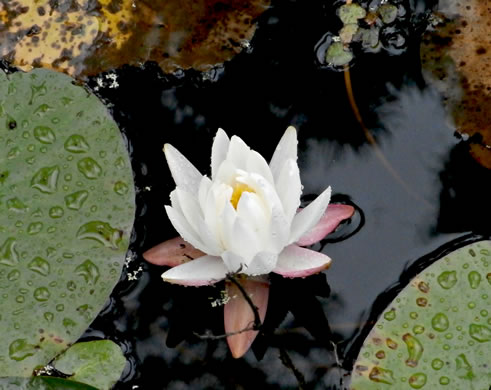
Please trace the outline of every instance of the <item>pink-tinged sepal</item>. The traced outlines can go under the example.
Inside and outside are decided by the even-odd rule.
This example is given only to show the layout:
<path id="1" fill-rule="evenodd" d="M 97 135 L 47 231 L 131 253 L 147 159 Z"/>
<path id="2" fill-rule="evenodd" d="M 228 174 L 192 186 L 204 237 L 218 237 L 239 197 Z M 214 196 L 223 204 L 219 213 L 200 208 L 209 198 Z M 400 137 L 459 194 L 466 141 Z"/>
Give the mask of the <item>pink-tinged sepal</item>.
<path id="1" fill-rule="evenodd" d="M 291 245 L 287 247 L 280 253 L 276 267 L 273 272 L 289 278 L 304 277 L 312 275 L 329 268 L 332 260 L 327 256 L 321 253 L 300 247 L 296 245 Z"/>
<path id="2" fill-rule="evenodd" d="M 195 286 L 195 287 L 207 285 L 211 285 L 225 278 L 228 271 L 220 257 L 206 255 L 199 258 L 172 268 L 165 272 L 161 275 L 163 280 L 170 283 L 179 284 L 185 286 Z"/>
<path id="3" fill-rule="evenodd" d="M 205 255 L 203 252 L 195 248 L 181 237 L 177 237 L 163 242 L 155 246 L 143 253 L 144 259 L 150 263 L 161 266 L 165 266 L 174 267 L 185 263 Z"/>
<path id="4" fill-rule="evenodd" d="M 341 204 L 329 204 L 324 214 L 316 225 L 308 232 L 301 237 L 296 243 L 298 246 L 306 246 L 314 244 L 320 241 L 338 227 L 341 222 L 352 217 L 355 211 L 353 206 Z"/>
<path id="5" fill-rule="evenodd" d="M 230 299 L 224 308 L 224 327 L 226 333 L 231 333 L 238 332 L 247 328 L 251 328 L 254 324 L 254 313 L 251 307 L 239 289 L 233 282 L 227 281 L 226 286 L 227 294 Z M 245 291 L 257 309 L 261 322 L 263 322 L 266 313 L 269 295 L 269 282 L 266 277 L 254 278 L 242 278 L 238 280 Z M 226 338 L 233 357 L 238 358 L 242 357 L 249 349 L 259 331 L 244 331 Z"/>

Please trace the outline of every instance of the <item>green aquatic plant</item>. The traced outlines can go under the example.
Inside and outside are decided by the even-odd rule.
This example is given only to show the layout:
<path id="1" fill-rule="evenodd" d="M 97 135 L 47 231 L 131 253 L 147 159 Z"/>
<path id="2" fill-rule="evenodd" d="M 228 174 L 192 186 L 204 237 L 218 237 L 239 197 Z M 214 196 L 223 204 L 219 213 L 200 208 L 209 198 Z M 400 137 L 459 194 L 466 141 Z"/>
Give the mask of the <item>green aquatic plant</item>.
<path id="1" fill-rule="evenodd" d="M 0 378 L 0 389 L 5 390 L 99 390 L 92 386 L 77 382 L 60 378 L 50 377 L 41 377 L 26 378 L 18 377 Z"/>
<path id="2" fill-rule="evenodd" d="M 76 343 L 61 355 L 57 357 L 53 364 L 56 369 L 64 374 L 69 375 L 69 379 L 78 382 L 89 384 L 96 387 L 100 390 L 109 390 L 119 379 L 126 364 L 126 360 L 119 346 L 110 340 L 97 340 L 93 341 Z"/>
<path id="3" fill-rule="evenodd" d="M 45 70 L 38 70 L 28 73 L 0 74 L 0 328 L 3 332 L 0 347 L 0 376 L 30 376 L 35 369 L 43 366 L 77 340 L 97 315 L 120 277 L 133 223 L 135 206 L 133 178 L 128 154 L 118 128 L 102 103 L 85 89 L 74 85 L 71 78 L 62 74 Z"/>
<path id="4" fill-rule="evenodd" d="M 442 388 L 461 389 L 488 390 L 491 382 L 491 373 L 489 367 L 491 352 L 491 275 L 490 271 L 491 255 L 491 241 L 480 241 L 455 250 L 422 271 L 402 290 L 382 314 L 365 340 L 354 365 L 350 390 L 402 389 L 438 389 Z"/>

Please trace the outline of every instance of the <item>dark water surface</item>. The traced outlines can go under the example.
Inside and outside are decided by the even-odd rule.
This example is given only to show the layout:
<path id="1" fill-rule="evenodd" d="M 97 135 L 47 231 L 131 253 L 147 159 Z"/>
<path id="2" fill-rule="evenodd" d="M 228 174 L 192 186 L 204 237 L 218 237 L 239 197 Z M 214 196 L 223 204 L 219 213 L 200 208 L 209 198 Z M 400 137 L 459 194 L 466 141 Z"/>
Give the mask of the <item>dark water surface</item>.
<path id="1" fill-rule="evenodd" d="M 486 233 L 490 231 L 491 192 L 486 185 L 491 175 L 468 156 L 464 142 L 455 136 L 439 97 L 422 79 L 419 60 L 420 26 L 415 23 L 406 26 L 409 33 L 403 54 L 393 55 L 386 51 L 358 56 L 351 71 L 354 92 L 364 120 L 377 141 L 379 150 L 368 142 L 349 105 L 342 73 L 326 69 L 317 62 L 314 48 L 325 32 L 337 30 L 333 7 L 328 1 L 307 1 L 277 1 L 261 18 L 250 52 L 241 53 L 222 68 L 205 76 L 192 72 L 165 77 L 152 63 L 140 69 L 130 67 L 115 72 L 119 88 L 101 88 L 97 93 L 109 104 L 129 143 L 138 187 L 138 213 L 132 250 L 134 257 L 108 305 L 87 333 L 86 338 L 110 337 L 124 347 L 132 363 L 118 389 L 298 389 L 296 377 L 279 359 L 279 348 L 286 350 L 296 368 L 304 375 L 309 389 L 338 389 L 355 350 L 350 348 L 365 325 L 377 296 L 397 282 L 405 269 L 419 258 L 455 239 L 471 233 Z M 223 332 L 222 308 L 211 308 L 210 301 L 220 288 L 185 288 L 166 284 L 161 281 L 162 268 L 145 264 L 141 256 L 143 250 L 176 235 L 163 210 L 175 185 L 167 168 L 162 150 L 163 143 L 172 143 L 204 173 L 209 173 L 212 140 L 218 127 L 239 136 L 268 159 L 288 125 L 298 128 L 300 169 L 305 194 L 317 194 L 330 184 L 340 200 L 351 202 L 360 208 L 351 225 L 341 227 L 341 233 L 355 230 L 354 225 L 361 224 L 360 230 L 342 242 L 325 242 L 321 250 L 334 259 L 331 269 L 324 272 L 331 290 L 331 295 L 322 275 L 309 281 L 277 281 L 267 316 L 282 318 L 281 306 L 291 310 L 274 334 L 260 340 L 255 352 L 264 358 L 258 361 L 251 350 L 243 359 L 233 360 L 224 341 L 203 341 L 191 335 L 211 330 L 216 334 Z M 401 2 L 417 20 L 424 20 L 424 13 L 430 6 L 421 1 L 411 5 Z M 346 368 L 338 368 L 329 340 L 337 342 L 341 366 L 346 356 Z M 332 338 L 322 313 L 326 314 L 333 334 Z M 98 85 L 95 77 L 89 84 Z"/>

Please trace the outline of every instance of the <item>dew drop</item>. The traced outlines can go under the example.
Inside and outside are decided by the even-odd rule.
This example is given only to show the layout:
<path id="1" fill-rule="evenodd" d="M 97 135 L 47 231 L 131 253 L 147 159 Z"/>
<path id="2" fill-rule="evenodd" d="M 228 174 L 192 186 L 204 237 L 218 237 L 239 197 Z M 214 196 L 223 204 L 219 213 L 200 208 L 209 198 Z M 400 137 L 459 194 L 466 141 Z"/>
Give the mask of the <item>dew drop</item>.
<path id="1" fill-rule="evenodd" d="M 408 358 L 405 363 L 410 367 L 416 367 L 418 364 L 424 350 L 424 349 L 420 341 L 415 337 L 408 333 L 402 336 L 402 338 L 405 343 L 407 347 L 408 353 Z"/>
<path id="2" fill-rule="evenodd" d="M 19 198 L 15 197 L 8 200 L 7 201 L 7 207 L 9 211 L 20 213 L 24 213 L 28 211 L 28 206 L 22 202 Z"/>
<path id="3" fill-rule="evenodd" d="M 65 196 L 65 204 L 67 208 L 74 210 L 79 210 L 83 205 L 87 199 L 89 194 L 87 190 L 82 190 Z"/>
<path id="4" fill-rule="evenodd" d="M 491 340 L 491 329 L 484 325 L 476 324 L 470 324 L 469 329 L 469 335 L 475 340 L 481 343 L 487 342 Z"/>
<path id="5" fill-rule="evenodd" d="M 78 275 L 83 277 L 86 283 L 94 285 L 96 284 L 98 280 L 100 275 L 98 267 L 90 260 L 88 259 L 83 262 L 83 263 L 76 267 L 75 272 Z"/>
<path id="6" fill-rule="evenodd" d="M 15 248 L 16 242 L 14 238 L 11 237 L 6 239 L 6 240 L 0 248 L 0 264 L 11 266 L 15 266 L 18 262 L 18 254 Z"/>
<path id="7" fill-rule="evenodd" d="M 416 299 L 416 304 L 421 307 L 426 307 L 428 302 L 428 300 L 427 299 L 423 297 L 420 297 Z"/>
<path id="8" fill-rule="evenodd" d="M 18 147 L 14 147 L 7 153 L 7 157 L 9 160 L 14 158 L 18 156 L 20 153 L 20 148 Z"/>
<path id="9" fill-rule="evenodd" d="M 18 280 L 20 277 L 20 271 L 16 270 L 12 270 L 7 276 L 7 279 L 12 282 Z"/>
<path id="10" fill-rule="evenodd" d="M 58 304 L 56 305 L 56 309 L 58 312 L 62 312 L 64 309 L 64 305 L 62 304 Z"/>
<path id="11" fill-rule="evenodd" d="M 123 195 L 127 194 L 129 189 L 128 185 L 125 182 L 121 181 L 117 181 L 114 186 L 114 190 L 117 194 L 122 195 Z"/>
<path id="12" fill-rule="evenodd" d="M 45 320 L 48 322 L 52 322 L 54 318 L 54 314 L 50 312 L 45 312 L 44 315 Z"/>
<path id="13" fill-rule="evenodd" d="M 448 385 L 450 383 L 450 379 L 448 378 L 449 377 L 443 376 L 439 378 L 439 383 L 442 385 Z"/>
<path id="14" fill-rule="evenodd" d="M 416 334 L 420 334 L 424 333 L 425 328 L 423 327 L 425 326 L 419 325 L 415 325 L 413 328 L 413 332 Z"/>
<path id="15" fill-rule="evenodd" d="M 369 374 L 369 379 L 374 382 L 382 383 L 387 384 L 393 384 L 394 382 L 393 373 L 391 370 L 385 369 L 381 367 L 376 366 L 374 367 L 373 367 Z"/>
<path id="16" fill-rule="evenodd" d="M 48 301 L 50 297 L 50 293 L 49 290 L 45 287 L 38 287 L 34 292 L 34 297 L 37 301 L 42 302 Z"/>
<path id="17" fill-rule="evenodd" d="M 45 276 L 49 275 L 50 271 L 50 266 L 49 262 L 44 259 L 40 257 L 35 257 L 28 265 L 28 269 L 39 274 L 43 276 Z"/>
<path id="18" fill-rule="evenodd" d="M 392 308 L 392 309 L 388 311 L 384 314 L 384 318 L 388 321 L 391 321 L 395 319 L 396 317 L 396 313 L 394 308 Z"/>
<path id="19" fill-rule="evenodd" d="M 77 286 L 76 287 L 76 283 L 73 281 L 68 281 L 67 284 L 67 289 L 70 291 L 75 291 Z"/>
<path id="20" fill-rule="evenodd" d="M 34 130 L 34 137 L 40 142 L 44 144 L 51 144 L 55 142 L 56 138 L 55 134 L 51 128 L 44 126 L 37 126 Z"/>
<path id="21" fill-rule="evenodd" d="M 35 114 L 40 117 L 42 117 L 48 112 L 52 110 L 53 110 L 53 108 L 47 104 L 42 104 L 34 110 L 34 114 Z"/>
<path id="22" fill-rule="evenodd" d="M 26 339 L 17 339 L 10 344 L 9 349 L 9 357 L 13 360 L 17 361 L 21 361 L 30 356 L 32 356 L 36 353 L 37 349 L 34 345 L 28 343 Z"/>
<path id="23" fill-rule="evenodd" d="M 427 380 L 427 376 L 423 373 L 417 373 L 413 375 L 409 378 L 408 382 L 410 386 L 411 387 L 415 389 L 420 389 L 426 384 Z"/>
<path id="24" fill-rule="evenodd" d="M 29 225 L 27 229 L 28 234 L 33 235 L 37 234 L 41 231 L 43 227 L 43 223 L 39 222 L 34 222 L 30 224 Z"/>
<path id="25" fill-rule="evenodd" d="M 24 296 L 21 295 L 16 297 L 16 302 L 19 303 L 24 303 L 25 299 Z"/>
<path id="26" fill-rule="evenodd" d="M 90 149 L 89 145 L 83 136 L 77 134 L 73 134 L 75 135 L 70 136 L 65 142 L 64 146 L 67 151 L 74 153 L 84 153 L 89 151 Z"/>
<path id="27" fill-rule="evenodd" d="M 458 377 L 464 379 L 468 380 L 472 380 L 475 376 L 472 370 L 472 366 L 469 363 L 464 353 L 461 354 L 456 357 L 456 373 Z"/>
<path id="28" fill-rule="evenodd" d="M 474 289 L 478 288 L 481 281 L 481 276 L 479 272 L 475 271 L 471 271 L 468 275 L 468 279 L 470 287 L 473 289 Z"/>
<path id="29" fill-rule="evenodd" d="M 122 239 L 123 232 L 119 230 L 112 227 L 109 223 L 100 221 L 93 221 L 85 224 L 80 227 L 77 233 L 77 238 L 82 239 L 91 239 L 97 241 L 107 247 L 114 249 L 118 249 L 118 245 L 121 243 Z"/>
<path id="30" fill-rule="evenodd" d="M 387 347 L 393 350 L 396 350 L 398 346 L 398 344 L 393 340 L 389 338 L 388 339 L 387 337 L 386 342 Z"/>
<path id="31" fill-rule="evenodd" d="M 441 287 L 445 289 L 449 289 L 453 287 L 457 282 L 457 280 L 456 271 L 445 271 L 440 274 L 437 278 L 438 283 Z"/>
<path id="32" fill-rule="evenodd" d="M 435 370 L 439 370 L 444 367 L 444 362 L 440 359 L 436 358 L 431 363 L 431 367 Z"/>
<path id="33" fill-rule="evenodd" d="M 90 157 L 86 157 L 86 158 L 81 159 L 77 164 L 78 169 L 87 179 L 92 180 L 96 179 L 101 176 L 102 172 L 102 168 L 100 166 L 95 160 Z"/>
<path id="34" fill-rule="evenodd" d="M 49 216 L 54 219 L 63 217 L 64 213 L 63 207 L 55 206 L 49 209 Z"/>
<path id="35" fill-rule="evenodd" d="M 430 288 L 429 289 L 429 285 L 426 282 L 422 281 L 420 283 L 419 281 L 418 288 L 419 290 L 424 293 L 428 293 Z"/>
<path id="36" fill-rule="evenodd" d="M 58 166 L 54 166 L 50 167 L 45 167 L 40 169 L 34 176 L 31 181 L 31 187 L 35 188 L 44 193 L 51 194 L 55 192 L 57 188 L 57 184 L 59 172 Z"/>
<path id="37" fill-rule="evenodd" d="M 443 313 L 437 313 L 432 319 L 431 321 L 433 329 L 439 332 L 443 332 L 447 330 L 449 326 L 449 321 L 447 316 Z"/>

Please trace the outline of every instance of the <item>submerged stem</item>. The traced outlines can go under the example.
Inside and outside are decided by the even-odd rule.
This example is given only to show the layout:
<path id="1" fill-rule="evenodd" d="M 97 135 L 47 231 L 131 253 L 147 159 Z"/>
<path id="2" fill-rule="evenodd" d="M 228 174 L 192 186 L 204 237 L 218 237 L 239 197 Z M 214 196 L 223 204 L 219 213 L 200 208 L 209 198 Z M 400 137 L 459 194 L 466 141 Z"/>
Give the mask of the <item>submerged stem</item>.
<path id="1" fill-rule="evenodd" d="M 344 71 L 344 78 L 346 89 L 348 99 L 354 115 L 360 126 L 361 127 L 368 142 L 373 148 L 377 157 L 385 168 L 390 174 L 410 195 L 419 200 L 427 206 L 431 207 L 430 203 L 424 199 L 409 186 L 399 175 L 386 158 L 373 136 L 365 125 L 354 96 L 351 79 L 349 68 L 345 64 Z M 352 1 L 347 1 L 348 4 Z"/>

